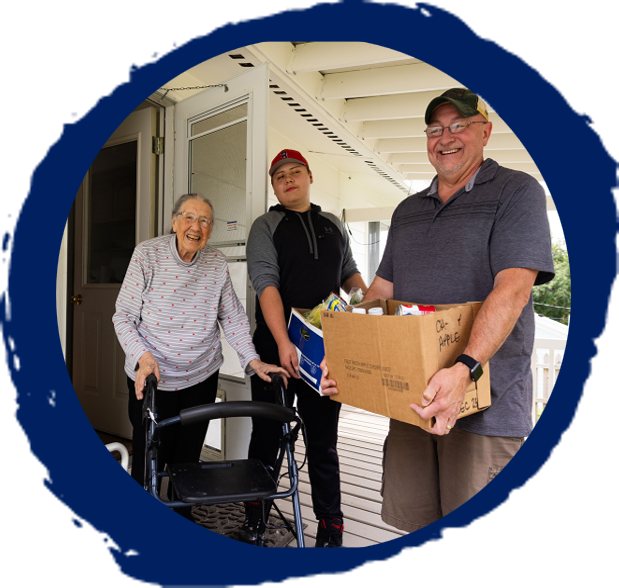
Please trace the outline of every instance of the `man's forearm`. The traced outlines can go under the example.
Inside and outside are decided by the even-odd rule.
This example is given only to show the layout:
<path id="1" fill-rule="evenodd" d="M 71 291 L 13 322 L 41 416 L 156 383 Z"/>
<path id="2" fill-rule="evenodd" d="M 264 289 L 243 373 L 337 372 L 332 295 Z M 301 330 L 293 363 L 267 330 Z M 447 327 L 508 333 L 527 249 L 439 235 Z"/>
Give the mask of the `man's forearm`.
<path id="1" fill-rule="evenodd" d="M 387 299 L 393 299 L 393 283 L 376 276 L 364 296 L 364 300 L 372 300 L 380 298 Z"/>
<path id="2" fill-rule="evenodd" d="M 527 304 L 537 271 L 521 268 L 510 268 L 500 272 L 496 276 L 493 289 L 485 300 L 476 317 L 464 353 L 484 364 L 493 356 L 513 329 L 525 305 Z M 461 363 L 455 365 L 438 371 L 430 380 L 423 394 L 422 406 L 411 404 L 411 408 L 423 419 L 436 418 L 436 422 L 429 433 L 444 435 L 455 424 L 467 387 L 470 383 L 470 374 L 468 368 Z"/>
<path id="3" fill-rule="evenodd" d="M 494 287 L 484 302 L 478 313 L 473 325 L 467 346 L 464 352 L 484 365 L 502 345 L 513 329 L 523 309 L 527 303 L 538 271 L 524 268 L 511 268 L 501 271 L 496 277 Z"/>

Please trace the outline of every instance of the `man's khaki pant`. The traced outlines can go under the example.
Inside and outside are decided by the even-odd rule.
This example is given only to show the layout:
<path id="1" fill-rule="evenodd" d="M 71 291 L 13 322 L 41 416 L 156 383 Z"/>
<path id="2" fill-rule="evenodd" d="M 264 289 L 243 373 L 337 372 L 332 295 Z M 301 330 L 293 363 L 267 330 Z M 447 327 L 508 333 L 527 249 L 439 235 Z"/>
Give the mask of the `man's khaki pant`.
<path id="1" fill-rule="evenodd" d="M 383 502 L 381 515 L 383 521 L 401 530 L 413 532 L 437 520 L 459 507 L 487 485 L 509 462 L 524 442 L 523 438 L 485 436 L 467 432 L 454 428 L 445 436 L 432 435 L 413 425 L 391 420 L 389 433 L 384 445 L 382 494 Z"/>

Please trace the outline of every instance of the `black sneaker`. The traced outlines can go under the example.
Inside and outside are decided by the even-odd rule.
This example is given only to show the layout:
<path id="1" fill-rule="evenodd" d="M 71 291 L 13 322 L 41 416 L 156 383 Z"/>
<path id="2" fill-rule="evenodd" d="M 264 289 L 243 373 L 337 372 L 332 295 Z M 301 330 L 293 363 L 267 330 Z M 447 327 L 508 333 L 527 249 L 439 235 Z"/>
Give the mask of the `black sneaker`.
<path id="1" fill-rule="evenodd" d="M 261 502 L 247 502 L 245 505 L 245 519 L 241 527 L 233 534 L 233 538 L 242 542 L 255 545 L 259 544 L 265 529 L 263 518 L 262 506 Z"/>
<path id="2" fill-rule="evenodd" d="M 333 518 L 321 519 L 320 518 L 317 531 L 315 547 L 343 547 L 343 531 L 344 527 L 343 520 L 337 516 Z"/>

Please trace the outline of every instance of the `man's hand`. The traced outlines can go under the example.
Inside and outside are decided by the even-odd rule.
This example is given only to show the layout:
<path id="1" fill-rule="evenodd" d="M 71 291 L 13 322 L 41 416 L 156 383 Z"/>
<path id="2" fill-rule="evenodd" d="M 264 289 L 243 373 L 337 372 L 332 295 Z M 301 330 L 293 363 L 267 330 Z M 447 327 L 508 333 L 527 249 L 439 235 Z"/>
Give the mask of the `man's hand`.
<path id="1" fill-rule="evenodd" d="M 286 370 L 290 377 L 300 379 L 297 354 L 295 346 L 289 340 L 278 345 L 279 357 L 281 366 Z"/>
<path id="2" fill-rule="evenodd" d="M 320 383 L 321 393 L 326 396 L 330 396 L 340 393 L 336 387 L 336 381 L 332 379 L 328 379 L 328 369 L 325 358 L 323 358 L 320 367 L 322 371 L 322 375 Z"/>
<path id="3" fill-rule="evenodd" d="M 147 352 L 141 356 L 138 363 L 140 368 L 136 371 L 135 386 L 134 384 L 136 397 L 139 401 L 143 399 L 143 391 L 146 379 L 151 373 L 155 374 L 158 383 L 160 380 L 160 372 L 158 363 L 150 352 Z"/>
<path id="4" fill-rule="evenodd" d="M 415 404 L 409 406 L 424 420 L 435 417 L 435 425 L 430 429 L 425 429 L 430 433 L 440 435 L 447 434 L 454 425 L 459 414 L 466 390 L 471 382 L 469 368 L 460 362 L 451 367 L 439 370 L 431 379 L 423 395 L 423 408 Z"/>

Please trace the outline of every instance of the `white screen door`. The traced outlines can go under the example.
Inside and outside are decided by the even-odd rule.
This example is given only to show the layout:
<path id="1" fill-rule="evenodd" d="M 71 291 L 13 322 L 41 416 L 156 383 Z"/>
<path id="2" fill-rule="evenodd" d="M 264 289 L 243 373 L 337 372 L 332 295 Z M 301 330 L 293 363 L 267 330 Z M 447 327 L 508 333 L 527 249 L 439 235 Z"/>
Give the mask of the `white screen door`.
<path id="1" fill-rule="evenodd" d="M 201 192 L 213 202 L 215 213 L 215 224 L 209 244 L 219 249 L 226 255 L 234 288 L 253 324 L 255 303 L 247 275 L 245 246 L 251 222 L 266 211 L 268 116 L 268 64 L 264 64 L 224 82 L 228 91 L 221 87 L 210 88 L 175 105 L 175 139 L 174 194 L 175 199 L 187 192 Z M 219 387 L 225 390 L 227 399 L 234 400 L 249 397 L 248 387 L 236 355 L 227 343 L 222 332 L 224 363 L 220 370 Z"/>

